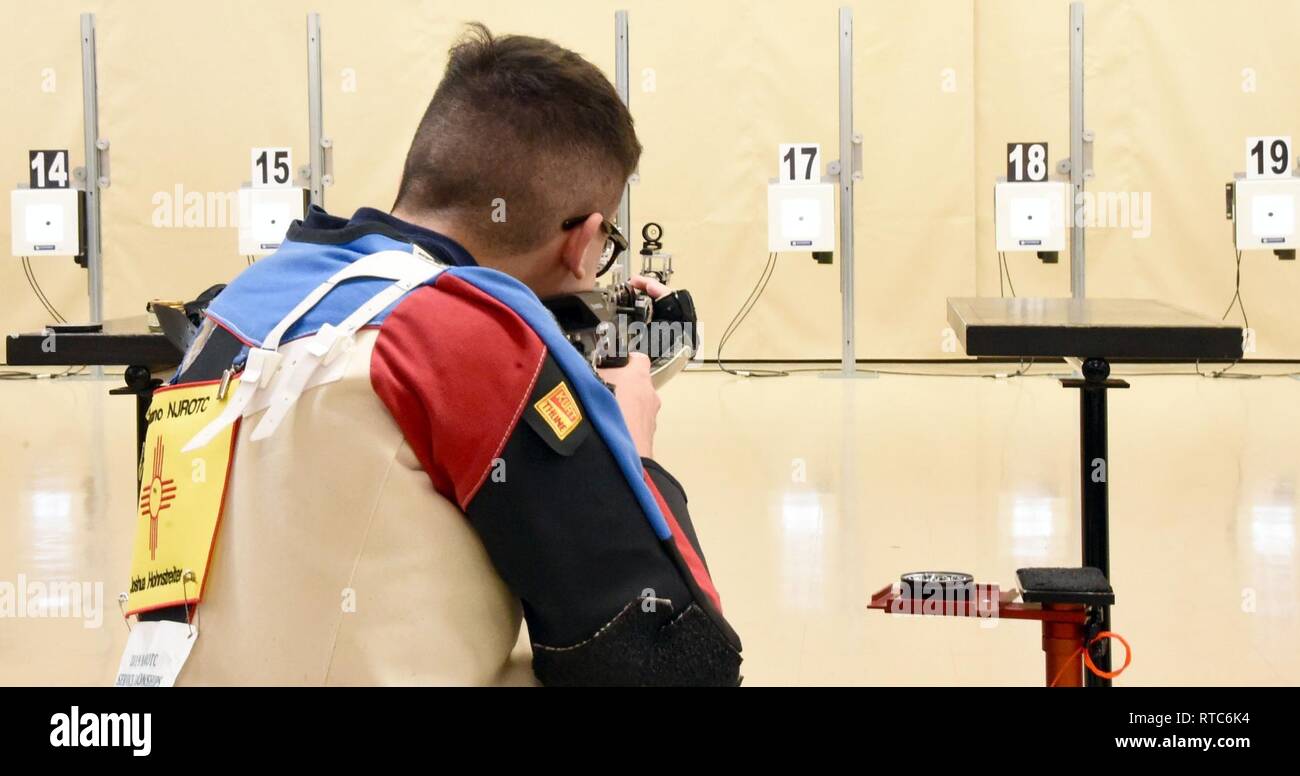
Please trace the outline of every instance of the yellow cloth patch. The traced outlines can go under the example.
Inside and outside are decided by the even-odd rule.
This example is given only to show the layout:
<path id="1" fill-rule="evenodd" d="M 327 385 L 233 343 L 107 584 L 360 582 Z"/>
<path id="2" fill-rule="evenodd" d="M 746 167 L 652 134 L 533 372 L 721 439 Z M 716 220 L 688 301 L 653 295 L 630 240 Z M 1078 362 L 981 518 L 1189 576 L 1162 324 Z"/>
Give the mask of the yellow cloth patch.
<path id="1" fill-rule="evenodd" d="M 189 454 L 180 452 L 190 439 L 220 413 L 225 403 L 217 399 L 218 381 L 162 388 L 154 393 L 148 414 L 149 422 L 140 469 L 140 490 L 126 613 L 132 614 L 200 600 L 219 522 L 239 423 L 234 423 L 205 446 Z M 227 396 L 234 394 L 239 381 L 232 379 Z M 184 580 L 185 571 L 193 571 L 195 579 Z"/>
<path id="2" fill-rule="evenodd" d="M 577 403 L 564 382 L 561 381 L 539 401 L 534 404 L 534 408 L 562 442 L 581 423 L 582 415 Z"/>

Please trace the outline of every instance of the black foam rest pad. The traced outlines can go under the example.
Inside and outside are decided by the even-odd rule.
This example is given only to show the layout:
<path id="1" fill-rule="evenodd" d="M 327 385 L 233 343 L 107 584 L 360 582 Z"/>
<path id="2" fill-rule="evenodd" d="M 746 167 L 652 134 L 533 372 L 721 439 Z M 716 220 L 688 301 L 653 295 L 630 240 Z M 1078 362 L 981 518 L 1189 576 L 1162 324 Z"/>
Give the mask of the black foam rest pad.
<path id="1" fill-rule="evenodd" d="M 1024 568 L 1017 571 L 1023 599 L 1028 602 L 1053 603 L 1078 603 L 1108 605 L 1114 603 L 1114 592 L 1105 575 L 1096 567 L 1066 567 L 1062 568 Z"/>

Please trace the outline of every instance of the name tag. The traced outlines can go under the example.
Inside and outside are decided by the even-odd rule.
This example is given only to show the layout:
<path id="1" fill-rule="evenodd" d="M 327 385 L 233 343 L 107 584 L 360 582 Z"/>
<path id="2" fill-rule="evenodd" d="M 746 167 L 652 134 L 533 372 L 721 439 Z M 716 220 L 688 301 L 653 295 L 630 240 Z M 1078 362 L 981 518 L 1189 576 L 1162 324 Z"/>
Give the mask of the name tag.
<path id="1" fill-rule="evenodd" d="M 186 454 L 181 450 L 197 432 L 220 414 L 225 402 L 217 398 L 219 382 L 163 387 L 154 393 L 148 414 L 149 422 L 140 469 L 140 490 L 126 611 L 130 615 L 185 603 L 192 606 L 201 600 L 224 500 L 239 422 L 232 424 L 203 447 Z M 225 396 L 233 395 L 239 381 L 235 378 Z"/>
<path id="2" fill-rule="evenodd" d="M 180 671 L 187 659 L 198 636 L 197 626 L 169 621 L 137 622 L 132 629 L 115 680 L 115 687 L 173 687 Z"/>

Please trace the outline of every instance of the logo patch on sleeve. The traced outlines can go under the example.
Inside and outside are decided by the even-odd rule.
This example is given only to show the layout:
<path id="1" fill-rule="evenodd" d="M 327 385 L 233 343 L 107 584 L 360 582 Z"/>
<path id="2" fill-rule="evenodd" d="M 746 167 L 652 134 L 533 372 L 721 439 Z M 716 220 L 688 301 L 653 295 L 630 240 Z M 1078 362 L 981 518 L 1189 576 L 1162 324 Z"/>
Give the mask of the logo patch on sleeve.
<path id="1" fill-rule="evenodd" d="M 565 439 L 582 423 L 582 414 L 577 403 L 565 383 L 561 381 L 532 406 L 561 442 Z"/>
<path id="2" fill-rule="evenodd" d="M 522 414 L 522 419 L 552 451 L 566 457 L 574 454 L 592 433 L 593 425 L 584 419 L 584 409 L 571 382 L 548 355 L 544 360 Z"/>

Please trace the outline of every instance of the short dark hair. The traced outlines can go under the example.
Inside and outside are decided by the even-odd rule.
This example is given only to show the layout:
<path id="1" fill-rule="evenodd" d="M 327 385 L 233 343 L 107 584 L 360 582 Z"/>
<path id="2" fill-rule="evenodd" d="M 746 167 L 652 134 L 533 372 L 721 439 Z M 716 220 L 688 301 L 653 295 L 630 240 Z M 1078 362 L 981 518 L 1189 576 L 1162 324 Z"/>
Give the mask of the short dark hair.
<path id="1" fill-rule="evenodd" d="M 494 36 L 482 23 L 472 23 L 450 51 L 446 71 L 417 129 L 406 160 L 395 207 L 414 213 L 450 213 L 479 245 L 504 253 L 527 251 L 545 242 L 566 218 L 600 211 L 616 198 L 638 164 L 641 149 L 630 113 L 602 72 L 580 55 L 545 39 L 519 35 Z M 505 203 L 505 221 L 492 218 L 499 200 Z"/>

